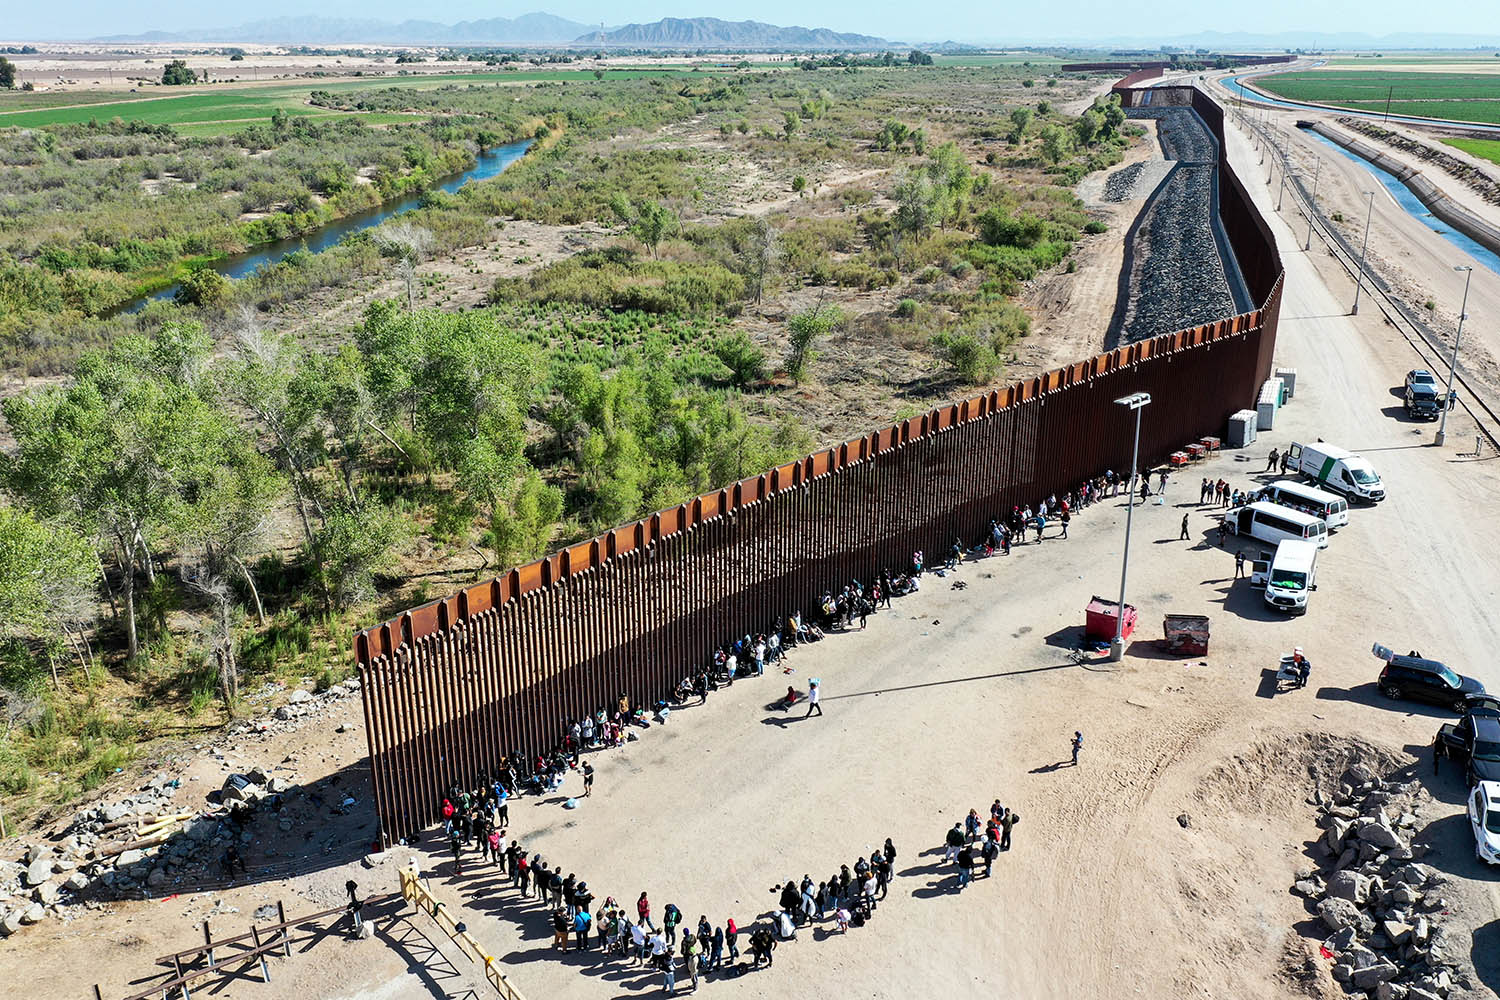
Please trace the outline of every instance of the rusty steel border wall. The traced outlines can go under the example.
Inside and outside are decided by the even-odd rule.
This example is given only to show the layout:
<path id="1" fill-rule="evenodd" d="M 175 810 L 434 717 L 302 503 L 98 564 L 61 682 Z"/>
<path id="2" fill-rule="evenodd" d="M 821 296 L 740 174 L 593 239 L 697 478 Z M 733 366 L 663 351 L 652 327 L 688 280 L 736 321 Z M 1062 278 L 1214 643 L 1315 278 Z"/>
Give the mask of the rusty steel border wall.
<path id="1" fill-rule="evenodd" d="M 1154 398 L 1141 432 L 1142 460 L 1151 464 L 1203 434 L 1219 433 L 1230 413 L 1247 405 L 1270 370 L 1282 289 L 1276 243 L 1225 163 L 1224 224 L 1259 309 L 1122 348 L 928 412 L 624 525 L 354 635 L 381 836 L 389 843 L 434 823 L 443 789 L 491 770 L 513 749 L 531 755 L 554 744 L 569 719 L 614 703 L 621 694 L 647 705 L 726 640 L 765 628 L 845 582 L 905 564 L 916 548 L 939 553 L 957 536 L 972 542 L 992 517 L 1129 462 L 1132 426 L 1112 400 L 1137 390 Z M 1204 119 L 1222 135 L 1222 118 Z"/>

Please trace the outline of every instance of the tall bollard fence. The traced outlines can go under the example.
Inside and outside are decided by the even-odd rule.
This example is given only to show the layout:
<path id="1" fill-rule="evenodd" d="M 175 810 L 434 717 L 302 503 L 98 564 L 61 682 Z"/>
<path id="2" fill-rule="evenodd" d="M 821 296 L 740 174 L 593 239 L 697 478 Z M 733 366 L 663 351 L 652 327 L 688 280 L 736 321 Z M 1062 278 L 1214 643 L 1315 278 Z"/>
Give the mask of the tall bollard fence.
<path id="1" fill-rule="evenodd" d="M 1204 326 L 1155 337 L 892 425 L 617 528 L 354 635 L 381 835 L 391 843 L 434 822 L 444 789 L 493 771 L 509 751 L 532 755 L 555 744 L 569 720 L 614 704 L 621 696 L 648 706 L 722 643 L 770 628 L 832 588 L 906 565 L 913 551 L 944 552 L 956 537 L 971 546 L 990 520 L 1129 462 L 1132 426 L 1112 400 L 1138 390 L 1152 393 L 1151 418 L 1141 431 L 1141 461 L 1153 464 L 1201 435 L 1221 433 L 1229 414 L 1248 405 L 1271 368 L 1281 296 L 1281 262 L 1268 229 L 1227 164 L 1222 162 L 1221 217 L 1249 289 L 1261 308 Z M 1193 102 L 1222 143 L 1222 113 L 1196 90 Z"/>

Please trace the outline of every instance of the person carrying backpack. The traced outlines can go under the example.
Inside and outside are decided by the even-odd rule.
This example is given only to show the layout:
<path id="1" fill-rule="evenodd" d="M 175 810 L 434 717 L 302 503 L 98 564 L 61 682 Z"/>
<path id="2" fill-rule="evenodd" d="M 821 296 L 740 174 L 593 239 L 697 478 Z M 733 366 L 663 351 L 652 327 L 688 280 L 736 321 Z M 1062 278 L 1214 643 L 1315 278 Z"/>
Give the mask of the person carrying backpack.
<path id="1" fill-rule="evenodd" d="M 992 865 L 1000 850 L 998 841 L 992 837 L 986 836 L 982 849 L 982 856 L 984 863 L 984 877 L 989 878 L 992 874 Z"/>
<path id="2" fill-rule="evenodd" d="M 668 903 L 663 912 L 663 924 L 668 945 L 671 946 L 676 944 L 676 928 L 683 918 L 681 912 L 674 904 Z"/>

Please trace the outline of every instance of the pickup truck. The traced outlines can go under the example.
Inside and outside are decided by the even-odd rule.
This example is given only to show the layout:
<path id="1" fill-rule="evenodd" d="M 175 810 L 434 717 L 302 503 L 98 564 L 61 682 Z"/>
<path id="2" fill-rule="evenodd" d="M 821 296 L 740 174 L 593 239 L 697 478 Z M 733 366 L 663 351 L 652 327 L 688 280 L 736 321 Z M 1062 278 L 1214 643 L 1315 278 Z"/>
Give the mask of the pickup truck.
<path id="1" fill-rule="evenodd" d="M 1458 723 L 1442 725 L 1434 745 L 1435 750 L 1464 765 L 1468 784 L 1472 786 L 1481 781 L 1500 780 L 1500 714 L 1491 709 L 1483 708 L 1465 715 Z"/>

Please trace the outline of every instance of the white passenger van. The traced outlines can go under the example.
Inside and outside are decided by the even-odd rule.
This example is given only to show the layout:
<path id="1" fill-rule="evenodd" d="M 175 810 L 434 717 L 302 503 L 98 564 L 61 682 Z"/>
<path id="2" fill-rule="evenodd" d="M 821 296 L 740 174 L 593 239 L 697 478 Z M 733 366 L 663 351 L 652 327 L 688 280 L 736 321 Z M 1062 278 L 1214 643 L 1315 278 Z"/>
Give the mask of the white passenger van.
<path id="1" fill-rule="evenodd" d="M 1316 589 L 1316 570 L 1318 546 L 1310 541 L 1286 540 L 1279 543 L 1268 574 L 1264 595 L 1265 602 L 1275 609 L 1296 614 L 1306 613 L 1309 592 Z"/>
<path id="2" fill-rule="evenodd" d="M 1259 495 L 1260 499 L 1322 518 L 1330 530 L 1348 524 L 1348 501 L 1338 495 L 1291 480 L 1279 480 L 1262 489 Z"/>
<path id="3" fill-rule="evenodd" d="M 1302 540 L 1311 542 L 1320 548 L 1326 547 L 1328 542 L 1327 525 L 1324 519 L 1262 500 L 1227 512 L 1222 525 L 1232 534 L 1247 536 L 1271 543 L 1276 543 L 1286 540 Z"/>

